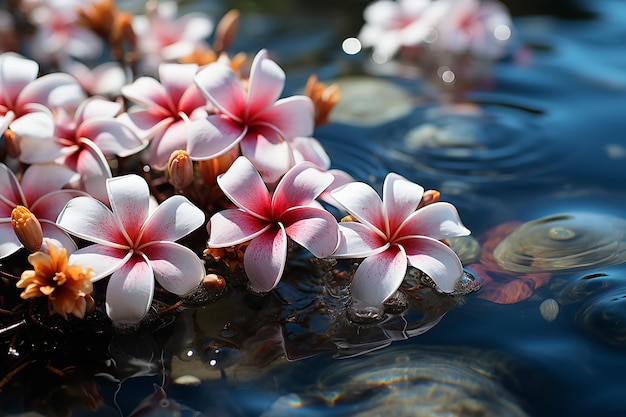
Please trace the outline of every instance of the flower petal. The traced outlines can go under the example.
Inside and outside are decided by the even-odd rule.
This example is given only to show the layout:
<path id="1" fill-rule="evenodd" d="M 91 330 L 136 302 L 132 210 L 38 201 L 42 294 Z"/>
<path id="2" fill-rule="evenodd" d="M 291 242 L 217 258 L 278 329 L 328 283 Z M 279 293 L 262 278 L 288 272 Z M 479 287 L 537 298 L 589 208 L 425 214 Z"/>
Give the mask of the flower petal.
<path id="1" fill-rule="evenodd" d="M 58 225 L 52 221 L 45 219 L 38 218 L 41 225 L 44 238 L 50 238 L 55 240 L 61 244 L 65 249 L 66 247 L 68 253 L 74 252 L 77 248 L 76 244 L 72 238 L 62 229 Z"/>
<path id="2" fill-rule="evenodd" d="M 0 221 L 0 260 L 13 254 L 23 247 L 22 243 L 20 242 L 15 233 L 10 218 L 5 218 Z"/>
<path id="3" fill-rule="evenodd" d="M 0 162 L 0 218 L 11 217 L 11 213 L 15 206 L 20 205 L 28 206 L 28 204 L 23 193 L 20 185 L 14 173 L 4 164 Z"/>
<path id="4" fill-rule="evenodd" d="M 339 234 L 336 219 L 330 213 L 323 209 L 312 207 L 294 207 L 284 212 L 281 216 L 280 220 L 285 227 L 285 231 L 289 237 L 312 253 L 316 258 L 324 258 L 330 256 L 336 249 L 339 243 Z"/>
<path id="5" fill-rule="evenodd" d="M 187 128 L 187 150 L 192 159 L 199 160 L 210 159 L 225 153 L 240 142 L 247 130 L 238 123 L 227 117 L 218 115 L 212 115 L 205 118 L 196 119 L 189 122 Z"/>
<path id="6" fill-rule="evenodd" d="M 214 106 L 230 118 L 240 122 L 245 114 L 246 99 L 244 87 L 239 77 L 233 72 L 231 68 L 222 63 L 216 62 L 208 65 L 198 72 L 195 77 L 195 82 L 198 87 Z"/>
<path id="7" fill-rule="evenodd" d="M 98 244 L 94 244 L 77 250 L 70 254 L 68 263 L 91 268 L 95 274 L 91 280 L 95 282 L 111 274 L 117 270 L 128 261 L 132 254 L 129 250 L 115 248 Z"/>
<path id="8" fill-rule="evenodd" d="M 38 103 L 47 106 L 61 106 L 76 109 L 81 102 L 86 98 L 86 95 L 75 78 L 69 74 L 57 72 L 48 74 L 34 80 L 24 87 L 19 97 L 19 105 L 24 105 L 28 103 Z M 57 92 L 62 94 L 54 93 Z"/>
<path id="9" fill-rule="evenodd" d="M 39 66 L 37 62 L 23 57 L 15 53 L 8 52 L 0 55 L 0 93 L 3 97 L 3 102 L 14 109 L 18 95 L 26 85 L 36 79 L 39 71 Z"/>
<path id="10" fill-rule="evenodd" d="M 333 182 L 334 178 L 331 174 L 324 172 L 309 162 L 301 162 L 293 167 L 285 174 L 276 187 L 272 197 L 272 204 L 274 215 L 279 216 L 285 211 L 290 208 L 300 206 L 307 206 L 314 200 Z"/>
<path id="11" fill-rule="evenodd" d="M 397 290 L 403 281 L 407 268 L 407 259 L 403 248 L 397 245 L 394 245 L 386 250 L 378 254 L 370 256 L 364 259 L 357 269 L 353 278 L 351 286 L 351 292 L 354 300 L 358 305 L 367 306 L 379 306 Z"/>
<path id="12" fill-rule="evenodd" d="M 227 197 L 236 205 L 243 210 L 265 220 L 271 219 L 271 202 L 269 192 L 257 170 L 247 158 L 243 157 L 238 157 L 226 172 L 217 178 L 217 183 Z"/>
<path id="13" fill-rule="evenodd" d="M 286 262 L 288 242 L 286 233 L 282 225 L 278 223 L 278 227 L 273 227 L 251 240 L 244 253 L 244 268 L 252 286 L 257 290 L 263 292 L 267 292 L 276 287 L 282 276 Z"/>
<path id="14" fill-rule="evenodd" d="M 116 155 L 120 157 L 126 157 L 134 154 L 138 152 L 146 146 L 147 142 L 142 141 L 133 130 L 124 123 L 118 120 L 110 118 L 93 118 L 82 123 L 77 132 L 77 137 L 83 138 L 87 138 L 97 145 L 106 156 L 111 156 Z"/>
<path id="15" fill-rule="evenodd" d="M 187 294 L 199 285 L 206 274 L 204 264 L 198 256 L 191 250 L 179 244 L 172 242 L 163 241 L 147 245 L 142 248 L 143 253 L 146 255 L 153 270 L 155 278 L 164 289 L 174 294 L 181 295 Z"/>
<path id="16" fill-rule="evenodd" d="M 69 201 L 63 210 L 59 215 L 57 222 L 64 230 L 83 239 L 105 245 L 119 248 L 123 248 L 127 247 L 128 243 L 120 230 L 120 226 L 117 222 L 111 211 L 101 202 L 91 197 L 83 196 L 79 196 Z"/>
<path id="17" fill-rule="evenodd" d="M 80 175 L 80 179 L 83 189 L 93 197 L 109 205 L 109 199 L 106 186 L 106 180 L 112 177 L 110 167 L 104 155 L 100 149 L 88 139 L 82 138 L 81 143 L 83 148 L 79 153 L 76 162 L 76 170 Z"/>
<path id="18" fill-rule="evenodd" d="M 208 246 L 215 248 L 233 246 L 250 240 L 267 230 L 272 225 L 267 220 L 261 219 L 247 212 L 240 209 L 226 209 L 214 214 L 211 218 L 207 226 L 209 233 L 209 237 Z"/>
<path id="19" fill-rule="evenodd" d="M 167 96 L 170 102 L 171 109 L 178 109 L 178 104 L 186 90 L 190 87 L 194 85 L 194 77 L 198 69 L 198 64 L 193 64 L 160 63 L 158 70 L 160 82 L 165 88 Z"/>
<path id="20" fill-rule="evenodd" d="M 252 63 L 250 72 L 246 111 L 247 117 L 254 117 L 258 113 L 276 102 L 283 90 L 286 76 L 283 70 L 272 60 L 268 58 L 267 50 L 263 49 L 257 53 Z"/>
<path id="21" fill-rule="evenodd" d="M 395 173 L 388 173 L 384 181 L 383 190 L 383 208 L 388 224 L 388 234 L 393 233 L 404 220 L 415 211 L 421 201 L 424 190 L 420 185 L 414 183 Z"/>
<path id="22" fill-rule="evenodd" d="M 397 237 L 408 236 L 428 236 L 438 240 L 450 237 L 470 235 L 470 231 L 463 225 L 456 209 L 452 204 L 445 202 L 437 202 L 425 206 L 419 209 L 406 219 L 397 230 Z"/>
<path id="23" fill-rule="evenodd" d="M 79 196 L 86 196 L 86 193 L 78 190 L 67 189 L 63 189 L 46 194 L 29 207 L 30 210 L 39 220 L 46 219 L 56 223 L 56 221 L 60 213 L 68 202 L 72 199 Z"/>
<path id="24" fill-rule="evenodd" d="M 39 164 L 29 166 L 24 173 L 21 180 L 21 184 L 26 200 L 30 206 L 34 205 L 37 200 L 42 197 L 51 192 L 58 191 L 77 177 L 77 173 L 65 166 L 57 164 Z M 57 211 L 55 217 L 51 220 L 56 220 Z"/>
<path id="25" fill-rule="evenodd" d="M 143 106 L 155 113 L 158 112 L 164 116 L 171 115 L 172 110 L 169 104 L 165 87 L 155 79 L 151 77 L 144 76 L 136 79 L 133 83 L 126 85 L 121 88 L 121 92 L 127 99 Z"/>
<path id="26" fill-rule="evenodd" d="M 423 236 L 401 240 L 401 245 L 405 248 L 409 263 L 429 276 L 442 291 L 448 293 L 452 292 L 455 288 L 456 284 L 461 277 L 463 272 L 461 262 L 455 252 L 446 245 L 438 240 Z"/>
<path id="27" fill-rule="evenodd" d="M 205 220 L 205 214 L 185 197 L 181 195 L 174 195 L 164 201 L 151 213 L 144 226 L 141 237 L 141 242 L 168 241 L 175 241 L 187 235 L 202 225 Z"/>
<path id="28" fill-rule="evenodd" d="M 135 174 L 126 175 L 107 179 L 107 190 L 112 210 L 115 217 L 124 229 L 121 231 L 126 233 L 131 242 L 136 242 L 143 226 L 148 216 L 149 210 L 150 192 L 147 182 L 141 177 Z"/>
<path id="29" fill-rule="evenodd" d="M 377 254 L 387 249 L 390 245 L 375 230 L 359 222 L 340 222 L 338 226 L 340 242 L 338 248 L 332 256 L 338 258 L 362 258 Z"/>
<path id="30" fill-rule="evenodd" d="M 291 144 L 296 162 L 309 161 L 318 167 L 323 170 L 327 170 L 331 167 L 331 162 L 330 158 L 321 144 L 318 140 L 312 137 L 296 137 L 291 140 Z"/>
<path id="31" fill-rule="evenodd" d="M 276 130 L 263 126 L 253 126 L 246 134 L 240 143 L 240 150 L 242 155 L 246 156 L 258 171 L 266 183 L 274 183 L 294 165 L 294 157 L 293 152 L 290 146 Z"/>
<path id="32" fill-rule="evenodd" d="M 385 238 L 387 237 L 385 233 L 386 225 L 383 208 L 383 204 L 380 198 L 374 189 L 370 186 L 361 182 L 353 182 L 337 188 L 331 192 L 331 196 L 349 213 L 361 222 L 379 233 L 381 237 Z"/>
<path id="33" fill-rule="evenodd" d="M 314 129 L 314 107 L 310 98 L 306 96 L 292 96 L 277 101 L 274 105 L 268 108 L 256 116 L 255 123 L 271 126 L 279 131 L 286 140 L 290 140 L 302 136 L 312 136 Z"/>
<path id="34" fill-rule="evenodd" d="M 106 295 L 106 310 L 108 315 L 113 321 L 120 322 L 138 322 L 146 315 L 152 302 L 154 291 L 154 276 L 153 271 L 149 263 L 143 257 L 134 256 L 112 275 L 108 283 Z"/>
<path id="35" fill-rule="evenodd" d="M 178 150 L 187 150 L 187 136 L 188 138 L 187 123 L 185 120 L 178 120 L 167 127 L 161 134 L 157 134 L 150 143 L 150 158 L 149 160 L 152 167 L 158 170 L 165 170 L 170 157 L 173 151 Z"/>

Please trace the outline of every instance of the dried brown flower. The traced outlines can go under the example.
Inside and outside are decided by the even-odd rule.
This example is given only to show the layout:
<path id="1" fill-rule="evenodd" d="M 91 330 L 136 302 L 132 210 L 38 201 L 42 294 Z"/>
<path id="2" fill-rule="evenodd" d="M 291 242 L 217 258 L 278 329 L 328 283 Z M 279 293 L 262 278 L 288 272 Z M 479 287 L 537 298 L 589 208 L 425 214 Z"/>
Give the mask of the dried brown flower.
<path id="1" fill-rule="evenodd" d="M 315 111 L 315 125 L 318 126 L 322 125 L 328 122 L 328 117 L 331 111 L 341 98 L 340 90 L 338 85 L 334 83 L 327 87 L 324 83 L 318 81 L 317 77 L 313 73 L 307 81 L 305 89 L 305 95 L 311 98 L 313 102 Z"/>

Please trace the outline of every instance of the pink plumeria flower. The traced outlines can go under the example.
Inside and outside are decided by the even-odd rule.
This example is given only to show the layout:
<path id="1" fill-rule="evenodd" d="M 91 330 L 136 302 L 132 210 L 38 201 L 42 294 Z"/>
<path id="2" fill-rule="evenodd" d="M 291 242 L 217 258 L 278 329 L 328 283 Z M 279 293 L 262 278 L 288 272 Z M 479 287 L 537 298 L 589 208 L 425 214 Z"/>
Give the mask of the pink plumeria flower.
<path id="1" fill-rule="evenodd" d="M 50 106 L 73 107 L 77 106 L 86 96 L 75 79 L 70 75 L 63 73 L 48 74 L 38 78 L 39 66 L 37 62 L 25 58 L 17 54 L 8 52 L 0 55 L 0 119 L 0 134 L 9 127 L 15 132 L 19 139 L 26 137 L 32 137 L 44 140 L 50 138 L 52 121 L 49 114 L 38 110 L 44 110 Z"/>
<path id="2" fill-rule="evenodd" d="M 279 99 L 285 80 L 285 74 L 275 62 L 269 59 L 266 50 L 261 50 L 254 58 L 247 87 L 231 68 L 220 62 L 210 64 L 198 72 L 195 78 L 196 84 L 217 110 L 217 114 L 190 123 L 190 134 L 188 151 L 192 159 L 201 160 L 213 158 L 222 154 L 239 144 L 242 154 L 251 161 L 267 183 L 275 183 L 294 163 L 294 157 L 289 141 L 300 136 L 311 136 L 314 128 L 314 107 L 310 98 L 302 95 Z"/>
<path id="3" fill-rule="evenodd" d="M 359 33 L 358 37 L 364 47 L 373 48 L 374 58 L 377 62 L 382 62 L 392 58 L 402 47 L 415 47 L 431 39 L 435 34 L 433 26 L 443 15 L 443 9 L 438 5 L 438 1 L 428 0 L 379 0 L 368 5 L 364 10 L 364 24 Z"/>
<path id="4" fill-rule="evenodd" d="M 134 16 L 132 24 L 138 40 L 138 47 L 141 57 L 142 70 L 147 74 L 155 74 L 159 65 L 164 62 L 173 62 L 184 56 L 191 54 L 196 48 L 203 48 L 208 46 L 206 40 L 214 29 L 214 23 L 206 14 L 197 12 L 185 14 L 179 17 L 177 1 L 146 1 L 145 6 L 145 14 Z"/>
<path id="5" fill-rule="evenodd" d="M 70 251 L 76 247 L 72 238 L 56 224 L 57 217 L 66 203 L 73 198 L 85 194 L 79 191 L 62 189 L 76 174 L 71 170 L 63 166 L 51 164 L 47 165 L 34 165 L 29 167 L 22 176 L 21 183 L 7 166 L 0 163 L 0 259 L 11 255 L 23 247 L 14 231 L 11 220 L 12 211 L 19 205 L 26 207 L 30 212 L 36 216 L 41 225 L 44 238 L 50 238 L 55 240 Z"/>
<path id="6" fill-rule="evenodd" d="M 341 243 L 333 257 L 340 258 L 364 258 L 355 273 L 351 286 L 352 296 L 356 303 L 365 306 L 379 306 L 399 288 L 404 278 L 409 264 L 427 274 L 442 292 L 450 293 L 462 275 L 462 265 L 457 255 L 445 244 L 439 241 L 448 237 L 468 235 L 469 231 L 461 222 L 456 209 L 450 203 L 436 202 L 417 209 L 424 191 L 422 187 L 394 173 L 390 173 L 385 177 L 382 201 L 374 189 L 365 183 L 353 182 L 335 190 L 330 194 L 359 222 L 343 222 L 339 224 Z"/>
<path id="7" fill-rule="evenodd" d="M 129 122 L 139 133 L 144 139 L 150 140 L 150 163 L 154 169 L 164 170 L 172 152 L 176 150 L 186 150 L 188 134 L 187 124 L 190 119 L 203 118 L 207 116 L 207 100 L 194 83 L 194 77 L 198 69 L 196 64 L 160 64 L 159 69 L 160 82 L 150 77 L 140 77 L 131 84 L 123 86 L 121 90 L 123 95 L 129 100 L 139 104 L 127 112 L 126 116 Z"/>
<path id="8" fill-rule="evenodd" d="M 92 31 L 78 23 L 78 8 L 84 4 L 83 0 L 64 0 L 60 1 L 38 1 L 26 2 L 30 8 L 29 13 L 29 19 L 36 29 L 35 35 L 32 44 L 32 54 L 39 62 L 53 63 L 70 56 L 81 59 L 95 59 L 100 56 L 103 50 L 103 44 L 99 37 Z"/>
<path id="9" fill-rule="evenodd" d="M 336 220 L 330 213 L 320 207 L 315 199 L 333 180 L 332 175 L 321 171 L 313 165 L 308 163 L 297 164 L 287 172 L 277 185 L 273 194 L 269 192 L 260 175 L 248 159 L 244 157 L 238 157 L 226 173 L 217 178 L 218 184 L 227 197 L 238 207 L 224 210 L 213 215 L 207 227 L 210 232 L 208 246 L 214 248 L 227 247 L 250 241 L 244 253 L 244 268 L 253 288 L 261 292 L 271 291 L 277 285 L 282 275 L 286 262 L 289 237 L 319 258 L 327 257 L 333 253 L 338 243 L 338 230 Z"/>
<path id="10" fill-rule="evenodd" d="M 433 48 L 458 54 L 468 53 L 475 56 L 490 59 L 498 59 L 505 55 L 510 41 L 512 24 L 511 18 L 505 6 L 496 0 L 481 1 L 477 0 L 437 0 L 446 10 L 446 18 L 441 20 L 436 27 L 438 34 L 437 40 L 433 44 Z"/>
<path id="11" fill-rule="evenodd" d="M 92 280 L 97 281 L 111 274 L 106 295 L 106 311 L 112 320 L 122 322 L 136 322 L 142 319 L 148 311 L 153 298 L 155 279 L 166 290 L 179 295 L 187 294 L 198 285 L 205 275 L 203 262 L 192 250 L 175 242 L 203 224 L 205 219 L 204 213 L 181 195 L 172 196 L 163 202 L 150 214 L 150 189 L 144 179 L 133 174 L 107 179 L 107 188 L 111 209 L 92 197 L 78 197 L 68 202 L 58 218 L 58 224 L 68 232 L 95 244 L 82 248 L 71 254 L 69 262 L 93 268 L 95 275 Z"/>

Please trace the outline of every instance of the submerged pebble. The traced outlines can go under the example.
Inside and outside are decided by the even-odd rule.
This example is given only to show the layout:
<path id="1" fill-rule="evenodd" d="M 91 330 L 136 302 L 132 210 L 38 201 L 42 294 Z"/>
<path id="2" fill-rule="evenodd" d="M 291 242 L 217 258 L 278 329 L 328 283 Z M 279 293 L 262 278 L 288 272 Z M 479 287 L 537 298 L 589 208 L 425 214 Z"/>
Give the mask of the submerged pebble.
<path id="1" fill-rule="evenodd" d="M 605 266 L 626 262 L 626 220 L 614 216 L 592 213 L 578 213 L 549 216 L 523 224 L 498 244 L 493 253 L 496 261 L 500 267 L 507 271 L 526 273 L 535 272 L 549 272 L 566 271 L 600 265 Z"/>
<path id="2" fill-rule="evenodd" d="M 539 308 L 541 316 L 548 322 L 554 321 L 557 317 L 559 313 L 559 304 L 554 298 L 550 298 L 545 300 L 540 304 Z"/>

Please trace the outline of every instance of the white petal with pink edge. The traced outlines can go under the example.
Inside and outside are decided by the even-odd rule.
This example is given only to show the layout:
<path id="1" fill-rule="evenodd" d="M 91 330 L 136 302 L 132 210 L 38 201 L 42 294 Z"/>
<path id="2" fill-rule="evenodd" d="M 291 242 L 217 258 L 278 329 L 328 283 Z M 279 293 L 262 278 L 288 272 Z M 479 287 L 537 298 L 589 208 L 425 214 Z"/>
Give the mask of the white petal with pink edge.
<path id="1" fill-rule="evenodd" d="M 121 121 L 110 118 L 92 118 L 81 125 L 77 131 L 77 136 L 80 137 L 88 138 L 100 148 L 105 156 L 111 157 L 115 155 L 122 157 L 126 157 L 135 154 L 147 146 L 148 142 L 141 140 L 135 131 L 126 124 Z"/>
<path id="2" fill-rule="evenodd" d="M 286 210 L 293 207 L 300 206 L 307 206 L 314 200 L 333 182 L 333 178 L 332 174 L 322 171 L 310 162 L 301 162 L 290 169 L 282 178 L 276 188 L 272 197 L 272 203 L 274 214 L 278 216 Z"/>
<path id="3" fill-rule="evenodd" d="M 339 244 L 337 249 L 332 256 L 338 258 L 362 258 L 377 254 L 385 250 L 389 247 L 389 243 L 376 231 L 361 223 L 355 222 L 342 222 L 338 224 L 339 236 Z"/>
<path id="4" fill-rule="evenodd" d="M 205 220 L 205 214 L 185 197 L 181 195 L 174 195 L 164 201 L 151 213 L 142 230 L 141 241 L 145 243 L 164 240 L 175 241 L 187 235 L 202 225 Z"/>
<path id="5" fill-rule="evenodd" d="M 290 146 L 277 131 L 265 126 L 252 126 L 240 143 L 240 153 L 250 160 L 265 182 L 271 184 L 277 182 L 294 164 L 293 152 Z"/>
<path id="6" fill-rule="evenodd" d="M 60 243 L 62 247 L 66 248 L 68 254 L 74 252 L 77 248 L 76 244 L 72 238 L 54 222 L 46 219 L 37 218 L 39 219 L 41 225 L 44 238 L 50 238 L 55 240 Z"/>
<path id="7" fill-rule="evenodd" d="M 344 209 L 362 223 L 374 230 L 383 238 L 387 237 L 385 232 L 386 228 L 386 222 L 383 210 L 383 204 L 380 198 L 374 189 L 370 186 L 361 182 L 352 182 L 331 191 L 331 195 L 340 205 Z"/>
<path id="8" fill-rule="evenodd" d="M 74 235 L 89 241 L 105 245 L 122 249 L 127 248 L 129 243 L 121 232 L 120 227 L 109 208 L 99 201 L 91 197 L 81 196 L 70 200 L 59 215 L 57 222 L 61 228 Z"/>
<path id="9" fill-rule="evenodd" d="M 336 249 L 339 243 L 339 234 L 336 219 L 328 212 L 322 209 L 311 207 L 294 207 L 284 212 L 281 216 L 280 220 L 283 224 L 286 232 L 289 237 L 312 253 L 316 258 L 325 258 L 331 255 Z"/>
<path id="10" fill-rule="evenodd" d="M 257 114 L 273 104 L 278 100 L 283 89 L 286 76 L 284 72 L 275 62 L 268 58 L 267 50 L 263 49 L 257 53 L 251 66 L 247 99 L 247 106 L 246 113 L 247 117 L 254 118 Z"/>
<path id="11" fill-rule="evenodd" d="M 11 217 L 11 212 L 16 205 L 26 205 L 28 204 L 23 193 L 20 185 L 14 173 L 4 164 L 0 162 L 0 217 Z"/>
<path id="12" fill-rule="evenodd" d="M 254 119 L 254 123 L 269 125 L 277 129 L 286 140 L 291 140 L 300 136 L 311 136 L 314 131 L 314 107 L 310 98 L 305 96 L 293 96 L 278 100 L 275 104 L 258 114 Z"/>
<path id="13" fill-rule="evenodd" d="M 380 305 L 393 294 L 399 288 L 403 281 L 407 268 L 407 259 L 403 248 L 397 245 L 393 245 L 383 252 L 368 257 L 363 260 L 356 271 L 351 284 L 351 294 L 353 299 L 357 305 L 374 307 Z"/>
<path id="14" fill-rule="evenodd" d="M 243 210 L 253 214 L 262 219 L 267 220 L 271 220 L 271 198 L 268 190 L 260 175 L 249 159 L 239 156 L 233 163 L 228 170 L 217 178 L 217 183 L 226 196 L 236 205 Z"/>
<path id="15" fill-rule="evenodd" d="M 127 250 L 96 244 L 75 250 L 70 256 L 68 262 L 71 264 L 79 265 L 90 268 L 94 271 L 95 275 L 92 279 L 94 282 L 106 277 L 116 271 L 129 260 L 133 253 Z"/>
<path id="16" fill-rule="evenodd" d="M 199 67 L 195 64 L 160 63 L 158 71 L 159 73 L 159 78 L 167 93 L 168 100 L 170 101 L 170 108 L 177 109 L 179 101 L 185 92 L 189 87 L 194 85 L 194 77 Z"/>
<path id="17" fill-rule="evenodd" d="M 24 194 L 29 205 L 34 205 L 37 200 L 48 193 L 59 190 L 77 177 L 77 173 L 65 166 L 57 164 L 39 164 L 28 167 L 24 173 L 21 180 L 21 184 Z"/>
<path id="18" fill-rule="evenodd" d="M 155 279 L 165 290 L 178 295 L 183 295 L 188 293 L 198 286 L 206 274 L 203 262 L 193 251 L 177 243 L 164 241 L 165 242 L 157 242 L 143 247 L 142 251 L 148 259 L 153 270 Z"/>
<path id="19" fill-rule="evenodd" d="M 418 210 L 408 217 L 402 225 L 397 229 L 396 233 L 397 238 L 405 236 L 428 236 L 438 240 L 450 237 L 470 235 L 470 231 L 463 225 L 456 209 L 452 204 L 445 202 L 436 202 L 423 207 Z"/>
<path id="20" fill-rule="evenodd" d="M 405 248 L 409 263 L 423 272 L 428 275 L 443 292 L 449 293 L 453 291 L 463 272 L 461 262 L 455 252 L 443 243 L 435 239 L 420 236 L 414 238 L 403 240 L 399 243 Z"/>
<path id="21" fill-rule="evenodd" d="M 130 174 L 122 176 L 107 179 L 107 190 L 112 210 L 116 219 L 132 242 L 136 242 L 149 213 L 150 192 L 147 182 L 141 177 L 135 174 Z"/>
<path id="22" fill-rule="evenodd" d="M 241 141 L 247 131 L 246 127 L 224 116 L 216 115 L 211 115 L 205 118 L 195 119 L 189 122 L 187 127 L 187 150 L 192 159 L 197 160 L 204 160 L 213 158 L 221 155 L 227 152 Z"/>
<path id="23" fill-rule="evenodd" d="M 83 196 L 88 196 L 87 193 L 78 190 L 66 189 L 55 191 L 46 194 L 37 200 L 33 204 L 29 206 L 30 211 L 40 220 L 43 219 L 47 219 L 55 223 L 60 213 L 69 201 L 76 197 Z"/>
<path id="24" fill-rule="evenodd" d="M 106 295 L 106 308 L 107 314 L 114 322 L 138 322 L 146 315 L 152 302 L 155 284 L 153 271 L 149 263 L 143 257 L 135 256 L 113 274 L 108 283 Z"/>
<path id="25" fill-rule="evenodd" d="M 395 173 L 388 173 L 384 181 L 383 188 L 383 210 L 389 226 L 388 234 L 393 233 L 404 220 L 415 211 L 421 200 L 424 190 L 420 185 L 414 183 Z"/>
<path id="26" fill-rule="evenodd" d="M 16 104 L 16 100 L 22 89 L 36 78 L 39 71 L 39 67 L 38 63 L 15 53 L 8 52 L 0 55 L 0 93 L 3 97 L 3 102 L 13 109 Z"/>
<path id="27" fill-rule="evenodd" d="M 218 62 L 210 64 L 199 71 L 194 78 L 195 82 L 198 87 L 212 104 L 220 111 L 240 123 L 245 115 L 246 107 L 246 99 L 244 87 L 240 79 L 232 70 L 232 69 L 224 64 Z"/>
<path id="28" fill-rule="evenodd" d="M 244 268 L 253 288 L 262 292 L 267 292 L 275 288 L 282 276 L 286 262 L 287 255 L 288 241 L 286 233 L 282 225 L 278 224 L 278 227 L 274 226 L 252 240 L 247 247 L 244 254 Z"/>
<path id="29" fill-rule="evenodd" d="M 172 113 L 172 109 L 169 104 L 165 87 L 154 78 L 145 76 L 137 78 L 133 83 L 123 86 L 121 89 L 121 93 L 129 100 L 144 106 L 154 112 L 157 111 L 165 115 L 169 115 Z"/>
<path id="30" fill-rule="evenodd" d="M 260 219 L 240 209 L 227 209 L 214 214 L 211 218 L 207 226 L 209 233 L 209 237 L 208 246 L 213 248 L 228 247 L 242 243 L 252 239 L 264 232 L 273 224 L 264 219 Z"/>

